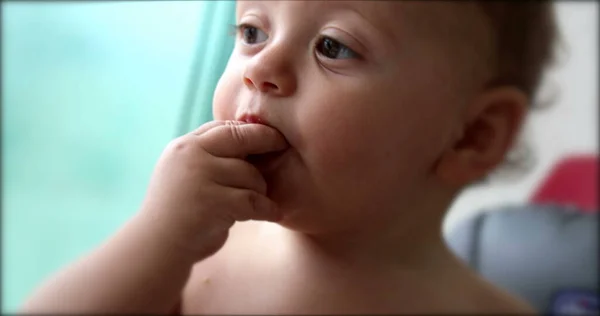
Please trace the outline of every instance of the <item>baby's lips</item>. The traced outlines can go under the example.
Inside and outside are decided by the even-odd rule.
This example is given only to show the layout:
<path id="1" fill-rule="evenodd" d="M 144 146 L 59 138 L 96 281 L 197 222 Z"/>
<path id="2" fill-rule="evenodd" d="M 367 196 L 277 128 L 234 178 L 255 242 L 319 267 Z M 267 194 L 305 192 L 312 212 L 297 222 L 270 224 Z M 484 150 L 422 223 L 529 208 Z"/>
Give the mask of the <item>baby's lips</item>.
<path id="1" fill-rule="evenodd" d="M 252 115 L 248 115 L 244 120 L 241 120 L 244 122 L 254 124 L 260 124 L 267 125 L 269 124 L 265 124 L 263 120 L 260 117 Z"/>
<path id="2" fill-rule="evenodd" d="M 246 123 L 257 124 L 261 124 L 270 126 L 270 124 L 268 124 L 268 122 L 259 116 L 254 114 L 243 114 L 236 120 L 241 121 Z"/>

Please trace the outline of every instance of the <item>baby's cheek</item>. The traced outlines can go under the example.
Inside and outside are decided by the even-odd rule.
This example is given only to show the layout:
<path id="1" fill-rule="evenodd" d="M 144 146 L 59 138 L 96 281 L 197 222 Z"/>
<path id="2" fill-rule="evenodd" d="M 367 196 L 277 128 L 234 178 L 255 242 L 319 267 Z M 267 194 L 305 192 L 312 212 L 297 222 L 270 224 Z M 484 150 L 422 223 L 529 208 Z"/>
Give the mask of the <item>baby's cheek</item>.
<path id="1" fill-rule="evenodd" d="M 362 163 L 368 156 L 368 152 L 375 146 L 377 141 L 374 136 L 374 130 L 366 128 L 365 121 L 361 120 L 359 115 L 350 111 L 338 111 L 334 108 L 314 102 L 308 102 L 308 104 L 320 104 L 308 110 L 300 109 L 298 115 L 299 120 L 297 129 L 301 138 L 301 146 L 306 148 L 300 148 L 308 157 L 321 174 L 354 172 L 355 166 Z"/>
<path id="2" fill-rule="evenodd" d="M 237 96 L 239 92 L 235 83 L 232 79 L 232 75 L 226 71 L 219 81 L 215 90 L 213 97 L 212 112 L 215 120 L 231 120 L 235 119 L 235 115 L 237 100 L 236 96 Z"/>
<path id="3" fill-rule="evenodd" d="M 358 172 L 368 160 L 370 153 L 376 145 L 377 141 L 371 138 L 368 131 L 364 131 L 360 126 L 353 126 L 342 124 L 337 124 L 331 121 L 315 125 L 309 136 L 311 140 L 309 144 L 309 151 L 313 157 L 316 167 L 324 173 L 346 174 Z"/>

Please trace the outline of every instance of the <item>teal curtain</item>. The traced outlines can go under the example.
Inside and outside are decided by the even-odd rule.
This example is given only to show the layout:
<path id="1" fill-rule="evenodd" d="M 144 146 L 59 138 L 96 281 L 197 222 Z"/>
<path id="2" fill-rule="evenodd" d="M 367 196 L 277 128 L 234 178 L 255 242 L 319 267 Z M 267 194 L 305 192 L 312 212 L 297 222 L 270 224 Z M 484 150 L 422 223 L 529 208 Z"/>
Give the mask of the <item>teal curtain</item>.
<path id="1" fill-rule="evenodd" d="M 49 275 L 100 244 L 137 210 L 142 199 L 153 167 L 164 147 L 173 137 L 211 119 L 212 91 L 224 67 L 234 41 L 227 34 L 227 28 L 234 18 L 233 1 L 95 2 L 14 2 L 2 3 L 2 252 L 2 312 L 13 313 L 28 294 Z"/>
<path id="2" fill-rule="evenodd" d="M 197 48 L 184 104 L 180 117 L 178 135 L 183 134 L 212 119 L 212 96 L 218 80 L 226 66 L 229 56 L 234 44 L 234 38 L 230 36 L 224 36 L 224 34 L 230 34 L 231 28 L 235 23 L 235 1 L 207 1 L 204 5 L 197 41 Z"/>

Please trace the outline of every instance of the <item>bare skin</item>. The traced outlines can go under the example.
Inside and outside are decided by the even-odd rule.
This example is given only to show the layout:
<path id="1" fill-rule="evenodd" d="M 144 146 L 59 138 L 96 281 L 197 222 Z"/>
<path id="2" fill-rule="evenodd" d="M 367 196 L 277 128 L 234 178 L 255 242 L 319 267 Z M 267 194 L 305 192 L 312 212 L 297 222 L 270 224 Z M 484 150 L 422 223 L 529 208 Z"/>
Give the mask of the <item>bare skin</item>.
<path id="1" fill-rule="evenodd" d="M 303 314 L 528 313 L 532 310 L 524 303 L 491 286 L 462 265 L 445 247 L 440 228 L 444 213 L 462 188 L 487 174 L 503 160 L 522 124 L 528 100 L 514 87 L 482 88 L 490 75 L 482 57 L 491 52 L 485 26 L 470 4 L 399 1 L 242 1 L 237 3 L 238 36 L 233 54 L 214 94 L 213 111 L 216 120 L 171 143 L 160 158 L 139 213 L 103 246 L 48 281 L 29 298 L 22 311 L 40 313 L 167 313 L 175 310 L 192 314 Z"/>
<path id="2" fill-rule="evenodd" d="M 322 314 L 419 314 L 428 313 L 517 314 L 531 314 L 535 312 L 527 304 L 492 286 L 465 267 L 442 246 L 435 251 L 430 247 L 430 252 L 421 256 L 437 256 L 435 261 L 423 261 L 431 264 L 413 265 L 389 264 L 385 266 L 369 261 L 361 262 L 335 256 L 300 236 L 275 225 L 251 222 L 237 225 L 232 229 L 230 239 L 224 248 L 214 256 L 196 265 L 184 292 L 181 313 L 186 314 L 228 315 L 243 314 Z"/>

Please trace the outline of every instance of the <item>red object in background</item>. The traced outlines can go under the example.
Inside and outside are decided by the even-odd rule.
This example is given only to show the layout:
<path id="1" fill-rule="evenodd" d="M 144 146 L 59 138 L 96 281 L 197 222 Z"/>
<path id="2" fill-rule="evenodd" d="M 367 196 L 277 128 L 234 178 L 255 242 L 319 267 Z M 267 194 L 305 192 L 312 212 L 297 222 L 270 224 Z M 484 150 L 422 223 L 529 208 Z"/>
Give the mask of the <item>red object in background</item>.
<path id="1" fill-rule="evenodd" d="M 599 159 L 597 155 L 577 155 L 575 156 L 570 156 L 558 163 L 544 180 L 531 199 L 532 202 L 537 204 L 552 203 L 567 205 L 574 205 L 586 212 L 598 212 L 598 171 Z"/>

